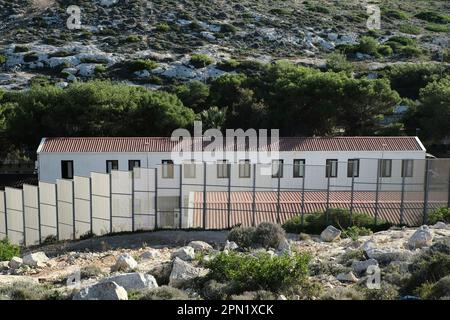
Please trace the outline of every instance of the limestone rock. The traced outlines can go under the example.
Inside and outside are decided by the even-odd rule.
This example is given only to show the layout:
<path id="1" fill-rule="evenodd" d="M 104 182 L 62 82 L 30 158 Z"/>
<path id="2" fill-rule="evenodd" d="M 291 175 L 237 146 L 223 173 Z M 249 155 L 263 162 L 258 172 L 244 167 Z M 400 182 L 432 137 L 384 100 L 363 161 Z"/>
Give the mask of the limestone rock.
<path id="1" fill-rule="evenodd" d="M 336 279 L 342 282 L 350 282 L 354 283 L 359 281 L 357 277 L 352 273 L 354 272 L 349 272 L 347 273 L 341 273 L 336 276 Z"/>
<path id="2" fill-rule="evenodd" d="M 151 249 L 145 252 L 140 255 L 140 258 L 146 260 L 152 259 L 156 259 L 160 257 L 161 255 L 159 251 L 155 249 Z"/>
<path id="3" fill-rule="evenodd" d="M 426 247 L 430 246 L 432 244 L 433 236 L 428 226 L 424 225 L 423 225 L 412 235 L 408 241 L 408 246 L 410 249 L 414 249 Z"/>
<path id="4" fill-rule="evenodd" d="M 184 246 L 186 247 L 182 247 L 172 253 L 171 258 L 171 259 L 178 258 L 182 260 L 189 261 L 193 260 L 195 257 L 195 253 L 194 248 L 189 246 Z"/>
<path id="5" fill-rule="evenodd" d="M 110 277 L 104 279 L 100 282 L 113 282 L 122 287 L 128 291 L 132 290 L 149 289 L 157 288 L 158 286 L 156 280 L 152 275 L 141 273 L 133 272 L 135 273 L 128 273 Z"/>
<path id="6" fill-rule="evenodd" d="M 213 250 L 213 247 L 209 244 L 203 241 L 192 241 L 187 245 L 191 247 L 196 251 L 201 252 L 208 252 Z"/>
<path id="7" fill-rule="evenodd" d="M 369 266 L 378 266 L 378 261 L 374 259 L 367 259 L 369 260 L 361 261 L 354 261 L 351 266 L 354 272 L 358 274 L 366 271 Z"/>
<path id="8" fill-rule="evenodd" d="M 235 250 L 239 248 L 239 247 L 235 242 L 231 241 L 231 242 L 227 240 L 225 244 L 224 250 Z"/>
<path id="9" fill-rule="evenodd" d="M 330 225 L 322 232 L 320 236 L 323 241 L 327 242 L 331 242 L 339 238 L 341 234 L 341 231 L 333 226 Z"/>
<path id="10" fill-rule="evenodd" d="M 112 271 L 126 271 L 135 269 L 138 265 L 134 258 L 130 255 L 130 254 L 126 253 L 121 255 L 117 258 L 115 265 L 112 267 Z"/>
<path id="11" fill-rule="evenodd" d="M 44 267 L 46 262 L 49 260 L 49 259 L 44 252 L 35 252 L 37 253 L 32 253 L 27 255 L 23 257 L 23 264 L 24 264 L 31 267 Z"/>
<path id="12" fill-rule="evenodd" d="M 169 279 L 169 285 L 175 287 L 180 287 L 188 281 L 198 277 L 206 275 L 208 271 L 206 269 L 200 268 L 195 267 L 189 263 L 180 259 L 180 258 L 176 257 L 174 261 L 171 273 Z"/>
<path id="13" fill-rule="evenodd" d="M 16 269 L 20 268 L 23 264 L 23 259 L 22 259 L 18 257 L 13 257 L 9 262 L 9 267 L 12 269 Z"/>
<path id="14" fill-rule="evenodd" d="M 74 295 L 73 300 L 128 300 L 128 295 L 126 290 L 122 287 L 116 283 L 111 281 L 109 282 L 104 282 L 98 283 L 89 287 L 84 288 Z"/>

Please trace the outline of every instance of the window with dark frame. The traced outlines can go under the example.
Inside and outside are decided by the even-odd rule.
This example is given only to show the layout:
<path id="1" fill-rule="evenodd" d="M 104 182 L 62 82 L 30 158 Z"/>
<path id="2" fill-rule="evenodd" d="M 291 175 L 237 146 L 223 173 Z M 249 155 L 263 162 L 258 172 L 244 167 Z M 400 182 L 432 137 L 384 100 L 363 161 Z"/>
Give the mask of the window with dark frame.
<path id="1" fill-rule="evenodd" d="M 280 160 L 272 160 L 272 178 L 282 178 L 283 176 L 283 166 L 284 160 Z"/>
<path id="2" fill-rule="evenodd" d="M 406 160 L 402 160 L 402 177 L 413 177 L 413 171 L 414 161 L 411 159 L 404 159 Z"/>
<path id="3" fill-rule="evenodd" d="M 380 177 L 391 177 L 392 173 L 392 160 L 390 159 L 380 159 L 379 161 L 380 173 Z"/>
<path id="4" fill-rule="evenodd" d="M 303 178 L 305 175 L 305 159 L 294 159 L 293 164 L 293 177 L 296 178 Z"/>
<path id="5" fill-rule="evenodd" d="M 239 167 L 239 178 L 250 178 L 251 176 L 251 165 L 250 160 L 246 159 L 247 160 L 240 160 Z"/>
<path id="6" fill-rule="evenodd" d="M 336 178 L 338 175 L 338 160 L 336 159 L 327 159 L 326 162 L 326 178 L 330 177 L 331 178 Z"/>
<path id="7" fill-rule="evenodd" d="M 61 175 L 62 179 L 73 179 L 74 173 L 73 165 L 73 161 L 71 160 L 64 160 L 62 161 L 61 162 Z"/>
<path id="8" fill-rule="evenodd" d="M 229 178 L 229 165 L 227 160 L 217 161 L 217 178 Z"/>
<path id="9" fill-rule="evenodd" d="M 128 168 L 129 171 L 133 171 L 134 168 L 139 168 L 141 167 L 141 163 L 140 160 L 129 160 L 128 162 L 128 166 L 129 170 Z"/>
<path id="10" fill-rule="evenodd" d="M 359 173 L 360 161 L 359 159 L 348 159 L 347 173 L 347 177 L 351 178 L 354 177 L 359 177 Z"/>
<path id="11" fill-rule="evenodd" d="M 112 170 L 118 170 L 119 168 L 118 160 L 107 160 L 106 163 L 106 173 L 111 173 Z"/>
<path id="12" fill-rule="evenodd" d="M 184 178 L 193 179 L 196 177 L 196 166 L 194 160 L 186 162 L 183 164 L 183 168 Z"/>
<path id="13" fill-rule="evenodd" d="M 174 164 L 172 160 L 162 160 L 162 178 L 166 179 L 170 179 L 174 178 Z"/>

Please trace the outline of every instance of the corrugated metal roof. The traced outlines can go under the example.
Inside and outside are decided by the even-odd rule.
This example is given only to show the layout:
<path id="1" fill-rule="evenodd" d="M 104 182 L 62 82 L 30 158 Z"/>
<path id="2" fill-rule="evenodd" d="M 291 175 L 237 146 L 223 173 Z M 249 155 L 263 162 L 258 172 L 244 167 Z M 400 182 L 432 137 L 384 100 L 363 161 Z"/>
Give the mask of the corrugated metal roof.
<path id="1" fill-rule="evenodd" d="M 230 216 L 228 216 L 228 197 L 227 192 L 207 192 L 207 206 L 206 229 L 224 229 L 239 224 L 250 226 L 253 221 L 252 192 L 231 192 L 231 205 Z M 378 218 L 395 224 L 400 223 L 401 199 L 401 192 L 384 191 L 379 193 L 378 210 Z M 277 222 L 277 192 L 255 192 L 255 214 L 256 224 L 263 222 Z M 424 196 L 423 192 L 408 192 L 408 197 L 405 197 L 404 206 L 404 222 L 409 225 L 418 225 L 422 223 L 423 215 L 423 202 Z M 302 214 L 302 192 L 286 192 L 282 191 L 280 195 L 280 219 L 282 223 L 293 217 Z M 353 200 L 354 212 L 361 212 L 375 217 L 375 192 L 367 191 L 355 191 Z M 327 192 L 306 191 L 304 198 L 304 214 L 326 211 L 327 203 Z M 351 192 L 345 191 L 332 191 L 330 195 L 329 208 L 342 208 L 349 209 L 351 202 Z M 203 192 L 195 192 L 193 206 L 193 227 L 203 227 Z M 446 204 L 445 195 L 437 193 L 432 193 L 429 199 L 428 205 L 430 209 L 438 208 Z"/>
<path id="2" fill-rule="evenodd" d="M 389 151 L 424 151 L 420 142 L 416 137 L 280 137 L 279 143 L 267 144 L 259 148 L 259 150 L 279 148 L 278 151 Z M 170 152 L 174 150 L 180 150 L 181 148 L 177 141 L 171 141 L 171 137 L 57 137 L 53 138 L 45 138 L 37 153 L 54 152 L 136 152 Z M 184 141 L 183 149 L 200 150 L 202 143 L 201 138 Z M 224 142 L 224 149 L 240 151 L 249 149 L 248 144 L 228 143 Z M 211 142 L 203 141 L 204 148 Z"/>

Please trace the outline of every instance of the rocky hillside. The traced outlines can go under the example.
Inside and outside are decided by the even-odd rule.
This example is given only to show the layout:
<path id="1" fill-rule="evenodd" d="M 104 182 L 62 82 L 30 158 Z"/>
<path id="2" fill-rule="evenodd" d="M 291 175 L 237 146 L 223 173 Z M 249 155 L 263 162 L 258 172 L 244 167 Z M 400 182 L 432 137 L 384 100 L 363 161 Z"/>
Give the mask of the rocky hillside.
<path id="1" fill-rule="evenodd" d="M 179 242 L 196 235 L 204 239 L 209 237 L 210 241 L 191 241 L 185 245 L 151 245 L 144 243 L 137 247 L 130 246 L 130 239 L 137 239 L 136 235 L 126 235 L 103 238 L 102 247 L 92 251 L 84 240 L 84 250 L 72 251 L 78 243 L 72 243 L 63 250 L 56 245 L 44 246 L 26 254 L 0 263 L 0 299 L 108 299 L 115 300 L 138 299 L 348 299 L 398 299 L 413 294 L 425 299 L 450 298 L 449 272 L 450 268 L 450 225 L 439 222 L 432 227 L 408 228 L 393 228 L 367 236 L 342 239 L 340 231 L 330 226 L 324 230 L 320 236 L 297 235 L 289 234 L 287 240 L 277 226 L 261 224 L 258 228 L 261 242 L 273 246 L 246 248 L 229 241 L 219 244 L 218 239 L 227 236 L 226 232 L 178 232 L 171 237 Z M 375 275 L 372 282 L 376 287 L 368 287 L 368 278 Z M 122 243 L 122 248 L 111 248 L 119 239 Z M 156 232 L 154 238 L 163 237 Z"/>
<path id="2" fill-rule="evenodd" d="M 0 75 L 0 86 L 8 89 L 25 87 L 36 74 L 47 77 L 63 86 L 68 82 L 91 77 L 125 80 L 149 86 L 159 85 L 173 79 L 188 80 L 193 79 L 202 80 L 232 71 L 238 62 L 249 60 L 263 62 L 285 59 L 318 66 L 322 65 L 327 54 L 336 50 L 345 51 L 353 61 L 375 60 L 384 63 L 408 60 L 440 60 L 444 49 L 448 46 L 450 18 L 442 13 L 450 11 L 450 4 L 446 1 L 409 0 L 379 1 L 381 12 L 381 30 L 369 31 L 366 25 L 368 17 L 366 1 L 352 0 L 341 1 L 331 0 L 264 0 L 260 1 L 250 0 L 235 1 L 175 0 L 0 0 L 0 63 L 6 71 Z M 375 54 L 358 45 L 362 36 L 371 36 L 383 47 Z M 69 5 L 76 5 L 80 10 L 80 18 L 69 19 L 75 10 Z M 68 29 L 67 20 L 75 23 L 80 28 Z"/>

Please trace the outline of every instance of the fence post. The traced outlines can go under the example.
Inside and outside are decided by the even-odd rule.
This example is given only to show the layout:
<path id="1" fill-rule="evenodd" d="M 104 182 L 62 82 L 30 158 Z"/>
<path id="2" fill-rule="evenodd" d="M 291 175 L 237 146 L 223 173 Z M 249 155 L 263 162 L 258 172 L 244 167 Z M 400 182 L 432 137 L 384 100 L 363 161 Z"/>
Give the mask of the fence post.
<path id="1" fill-rule="evenodd" d="M 159 229 L 158 228 L 158 169 L 159 168 L 155 167 L 155 197 L 154 201 L 155 209 L 155 230 Z M 147 175 L 149 174 L 148 169 L 147 167 Z"/>
<path id="2" fill-rule="evenodd" d="M 23 227 L 23 238 L 24 246 L 27 246 L 26 239 L 26 224 L 25 209 L 24 192 L 24 190 L 21 191 L 22 199 L 22 209 Z"/>
<path id="3" fill-rule="evenodd" d="M 179 173 L 180 177 L 179 182 L 179 186 L 180 190 L 179 195 L 179 228 L 182 229 L 182 225 L 183 207 L 183 164 L 180 163 L 180 168 Z"/>
<path id="4" fill-rule="evenodd" d="M 280 224 L 280 191 L 281 177 L 281 173 L 282 171 L 280 169 L 281 163 L 279 163 L 278 172 L 277 189 L 277 223 Z"/>
<path id="5" fill-rule="evenodd" d="M 41 228 L 41 217 L 40 200 L 40 189 L 41 188 L 37 187 L 37 197 L 38 203 L 37 201 L 38 219 L 38 228 L 39 244 L 42 244 L 42 240 L 41 240 L 42 235 Z"/>
<path id="6" fill-rule="evenodd" d="M 6 236 L 8 239 L 8 222 L 7 211 L 6 194 L 6 189 L 3 193 L 4 202 L 5 216 L 5 228 Z"/>
<path id="7" fill-rule="evenodd" d="M 400 213 L 400 225 L 403 225 L 404 223 L 404 205 L 405 187 L 405 172 L 402 171 L 402 181 L 401 196 Z"/>
<path id="8" fill-rule="evenodd" d="M 228 228 L 230 228 L 231 224 L 231 164 L 227 164 L 228 170 L 228 182 L 227 199 L 227 216 Z"/>
<path id="9" fill-rule="evenodd" d="M 90 229 L 91 237 L 93 234 L 93 207 L 92 202 L 93 198 L 92 181 L 91 177 L 89 177 L 89 197 L 90 215 Z"/>
<path id="10" fill-rule="evenodd" d="M 76 237 L 76 223 L 75 206 L 75 184 L 73 179 L 72 181 L 72 201 L 73 219 L 73 238 L 75 241 Z"/>
<path id="11" fill-rule="evenodd" d="M 110 209 L 110 233 L 114 232 L 113 231 L 113 216 L 112 199 L 112 173 L 109 173 L 109 191 L 110 197 L 109 195 Z"/>
<path id="12" fill-rule="evenodd" d="M 135 229 L 135 189 L 135 182 L 134 177 L 135 179 L 134 170 L 134 166 L 133 169 L 131 171 L 131 206 L 132 224 L 132 230 L 134 233 Z"/>
<path id="13" fill-rule="evenodd" d="M 206 173 L 207 171 L 206 162 L 203 162 L 203 202 L 203 229 L 206 229 L 206 216 L 207 212 L 206 207 L 207 197 L 207 193 L 206 182 L 207 184 Z"/>
<path id="14" fill-rule="evenodd" d="M 327 181 L 327 188 L 326 205 L 326 221 L 328 224 L 329 218 L 329 210 L 330 192 L 331 166 L 329 163 L 327 166 L 326 164 L 326 170 L 328 174 Z"/>
<path id="15" fill-rule="evenodd" d="M 354 173 L 354 169 L 355 163 L 353 160 L 352 167 L 352 173 L 351 188 L 351 192 L 350 209 L 350 224 L 353 225 L 353 219 L 354 201 L 354 182 L 355 184 L 354 178 L 355 180 Z"/>
<path id="16" fill-rule="evenodd" d="M 59 233 L 60 235 L 59 228 L 59 218 L 58 201 L 58 190 L 56 182 L 54 185 L 55 187 L 55 203 L 56 219 L 57 239 L 59 242 L 60 238 Z"/>
<path id="17" fill-rule="evenodd" d="M 375 205 L 375 226 L 377 223 L 378 219 L 378 215 L 379 189 L 380 175 L 381 163 L 379 159 L 378 158 L 377 165 L 377 169 L 376 186 Z"/>
<path id="18" fill-rule="evenodd" d="M 424 198 L 423 215 L 423 224 L 427 224 L 428 220 L 428 205 L 429 185 L 429 170 L 429 165 L 430 163 L 428 158 L 426 161 L 425 184 Z"/>
<path id="19" fill-rule="evenodd" d="M 306 171 L 306 167 L 305 165 L 304 172 L 304 173 L 302 181 L 302 190 L 301 207 L 301 224 L 303 227 L 304 223 L 304 216 L 305 212 L 304 208 L 305 200 L 305 183 Z"/>
<path id="20" fill-rule="evenodd" d="M 253 177 L 252 196 L 252 225 L 255 226 L 256 226 L 256 173 L 257 169 L 256 168 L 256 164 L 253 164 Z"/>

